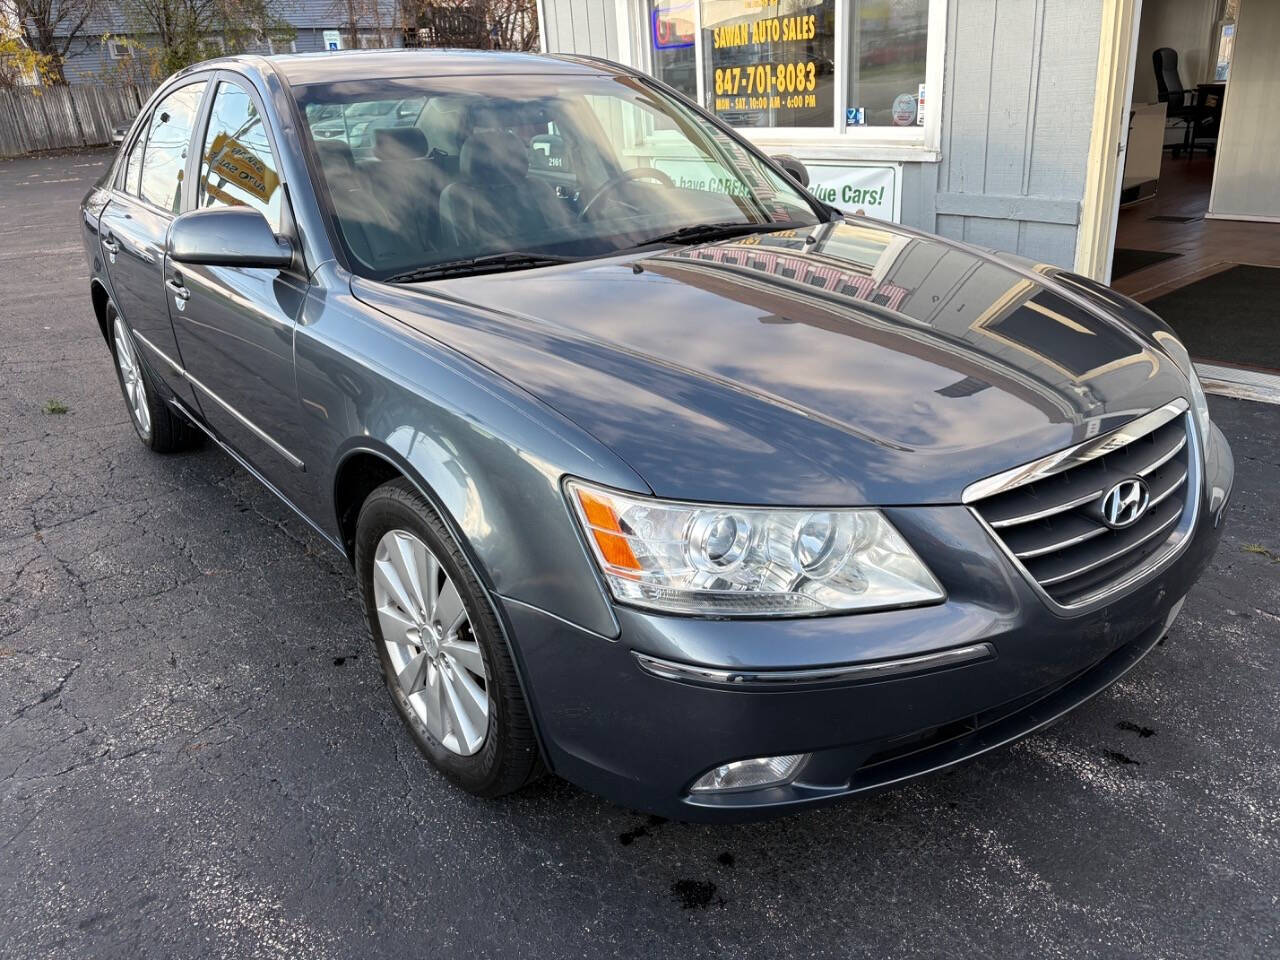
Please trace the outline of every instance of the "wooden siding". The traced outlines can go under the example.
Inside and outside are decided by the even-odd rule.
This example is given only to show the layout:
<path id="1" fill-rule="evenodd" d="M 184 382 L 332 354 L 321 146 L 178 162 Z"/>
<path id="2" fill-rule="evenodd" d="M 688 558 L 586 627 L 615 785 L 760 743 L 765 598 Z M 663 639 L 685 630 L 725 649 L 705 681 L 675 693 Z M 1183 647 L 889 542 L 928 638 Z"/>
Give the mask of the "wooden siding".
<path id="1" fill-rule="evenodd" d="M 1012 252 L 1035 260 L 1070 266 L 1074 257 L 1091 131 L 1102 0 L 954 0 L 949 7 L 940 164 L 915 164 L 904 176 L 904 220 L 956 239 Z"/>
<path id="2" fill-rule="evenodd" d="M 574 53 L 604 57 L 614 60 L 619 60 L 619 25 L 617 21 L 617 4 L 609 0 L 545 0 L 543 8 L 546 50 L 558 53 Z"/>

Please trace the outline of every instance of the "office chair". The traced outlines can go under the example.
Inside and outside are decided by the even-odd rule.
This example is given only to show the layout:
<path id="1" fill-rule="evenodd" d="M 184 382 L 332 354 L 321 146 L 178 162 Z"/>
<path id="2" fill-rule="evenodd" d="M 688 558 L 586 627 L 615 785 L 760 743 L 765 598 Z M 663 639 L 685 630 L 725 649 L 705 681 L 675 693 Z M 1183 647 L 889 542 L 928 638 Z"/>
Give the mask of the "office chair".
<path id="1" fill-rule="evenodd" d="M 1171 145 L 1175 159 L 1191 141 L 1192 130 L 1197 120 L 1198 110 L 1195 100 L 1195 91 L 1184 89 L 1178 70 L 1178 55 L 1176 49 L 1161 47 L 1153 51 L 1153 64 L 1157 83 L 1158 101 L 1167 104 L 1166 120 L 1184 124 L 1184 137 L 1182 145 Z"/>

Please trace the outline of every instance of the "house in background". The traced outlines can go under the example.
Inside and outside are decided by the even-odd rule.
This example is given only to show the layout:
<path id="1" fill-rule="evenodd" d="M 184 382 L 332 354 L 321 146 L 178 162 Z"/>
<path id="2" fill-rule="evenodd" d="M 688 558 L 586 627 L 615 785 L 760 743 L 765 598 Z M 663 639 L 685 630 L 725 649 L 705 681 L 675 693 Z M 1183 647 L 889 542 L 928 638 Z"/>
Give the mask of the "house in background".
<path id="1" fill-rule="evenodd" d="M 398 47 L 404 45 L 400 6 L 396 0 L 281 0 L 273 6 L 273 15 L 293 28 L 294 36 L 289 39 L 278 39 L 268 35 L 249 47 L 250 52 L 263 53 L 313 52 L 352 48 L 352 23 L 355 27 L 355 46 L 362 48 Z M 119 75 L 126 66 L 133 46 L 154 47 L 158 45 L 156 36 L 139 30 L 137 20 L 119 0 L 105 0 L 86 35 L 86 44 L 67 58 L 64 71 L 70 83 L 85 83 Z M 214 33 L 207 40 L 217 48 L 225 48 L 225 39 Z"/>

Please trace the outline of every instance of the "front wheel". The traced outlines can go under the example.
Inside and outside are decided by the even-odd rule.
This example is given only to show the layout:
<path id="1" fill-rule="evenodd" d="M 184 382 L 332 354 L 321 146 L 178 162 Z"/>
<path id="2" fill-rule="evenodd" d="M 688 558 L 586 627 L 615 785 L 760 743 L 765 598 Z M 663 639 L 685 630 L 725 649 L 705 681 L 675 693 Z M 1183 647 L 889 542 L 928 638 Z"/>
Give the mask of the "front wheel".
<path id="1" fill-rule="evenodd" d="M 519 789 L 539 772 L 539 758 L 532 725 L 506 644 L 488 599 L 457 544 L 427 502 L 407 482 L 397 480 L 376 489 L 363 504 L 357 523 L 355 561 L 366 618 L 392 698 L 418 748 L 449 778 L 476 796 L 496 797 Z"/>

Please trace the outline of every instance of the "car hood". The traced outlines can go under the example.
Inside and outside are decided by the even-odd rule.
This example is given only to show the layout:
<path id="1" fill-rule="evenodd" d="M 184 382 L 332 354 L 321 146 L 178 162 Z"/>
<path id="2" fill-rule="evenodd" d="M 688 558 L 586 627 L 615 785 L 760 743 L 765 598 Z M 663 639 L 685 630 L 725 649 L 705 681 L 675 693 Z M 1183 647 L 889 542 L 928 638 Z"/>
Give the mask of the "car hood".
<path id="1" fill-rule="evenodd" d="M 729 502 L 809 505 L 954 503 L 971 482 L 1097 435 L 1187 391 L 1185 377 L 1152 342 L 1077 290 L 1051 279 L 1052 267 L 1022 268 L 977 250 L 875 221 L 846 221 L 649 254 L 405 286 L 352 280 L 354 295 L 476 360 L 527 390 L 611 447 L 662 497 Z"/>

